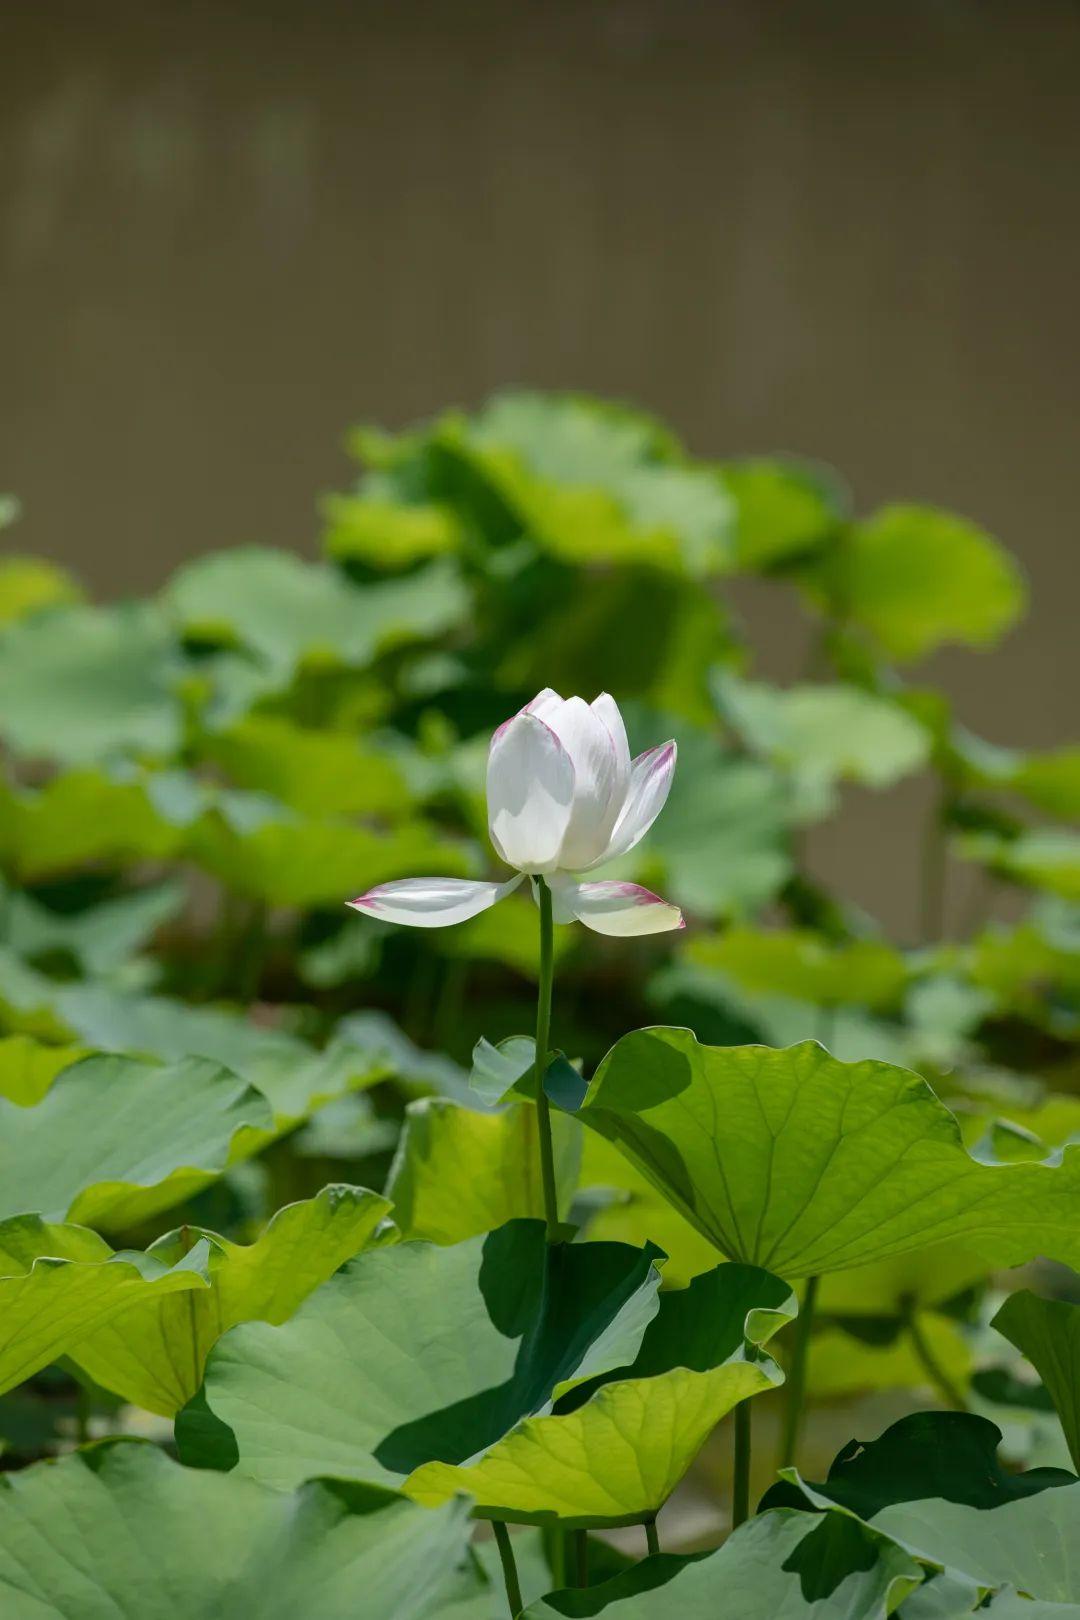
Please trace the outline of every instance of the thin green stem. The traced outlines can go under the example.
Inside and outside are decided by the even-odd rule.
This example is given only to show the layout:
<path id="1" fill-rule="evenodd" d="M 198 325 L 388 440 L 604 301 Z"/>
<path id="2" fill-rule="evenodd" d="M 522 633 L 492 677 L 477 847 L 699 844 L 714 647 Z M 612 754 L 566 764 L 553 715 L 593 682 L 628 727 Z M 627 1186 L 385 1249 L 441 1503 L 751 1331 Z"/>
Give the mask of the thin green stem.
<path id="1" fill-rule="evenodd" d="M 964 1396 L 941 1363 L 926 1337 L 918 1320 L 914 1299 L 906 1295 L 901 1304 L 904 1325 L 917 1358 L 931 1382 L 938 1391 L 947 1406 L 958 1411 L 966 1411 L 968 1407 Z"/>
<path id="2" fill-rule="evenodd" d="M 584 1588 L 588 1586 L 588 1537 L 586 1529 L 578 1529 L 574 1533 L 576 1586 Z"/>
<path id="3" fill-rule="evenodd" d="M 76 1400 L 76 1421 L 77 1443 L 80 1447 L 87 1444 L 91 1437 L 91 1416 L 92 1406 L 90 1392 L 85 1385 L 80 1382 L 77 1387 Z"/>
<path id="4" fill-rule="evenodd" d="M 944 932 L 947 870 L 946 798 L 943 793 L 931 807 L 923 838 L 921 878 L 921 907 L 920 930 L 923 942 L 929 944 L 941 939 Z"/>
<path id="5" fill-rule="evenodd" d="M 747 1520 L 749 1513 L 751 1456 L 751 1406 L 749 1400 L 743 1400 L 737 1404 L 734 1410 L 734 1455 L 732 1524 L 735 1529 Z"/>
<path id="6" fill-rule="evenodd" d="M 786 1397 L 780 1459 L 781 1466 L 793 1466 L 796 1460 L 803 1413 L 809 1347 L 819 1278 L 813 1276 L 808 1278 L 805 1292 L 796 1321 L 791 1363 L 788 1371 Z"/>
<path id="7" fill-rule="evenodd" d="M 560 1235 L 550 1108 L 544 1085 L 550 1034 L 553 970 L 553 924 L 551 892 L 543 878 L 538 876 L 536 881 L 540 915 L 540 967 L 538 993 L 534 1073 L 541 1170 L 548 1244 L 555 1243 Z"/>
<path id="8" fill-rule="evenodd" d="M 644 1521 L 644 1525 L 648 1555 L 655 1555 L 660 1553 L 660 1545 L 655 1514 Z"/>
<path id="9" fill-rule="evenodd" d="M 492 1524 L 500 1558 L 511 1620 L 518 1616 L 523 1606 L 521 1590 L 511 1538 L 507 1526 L 504 1522 L 496 1520 Z"/>
<path id="10" fill-rule="evenodd" d="M 557 1523 L 552 1530 L 548 1556 L 553 1590 L 559 1590 L 566 1586 L 566 1532 Z"/>

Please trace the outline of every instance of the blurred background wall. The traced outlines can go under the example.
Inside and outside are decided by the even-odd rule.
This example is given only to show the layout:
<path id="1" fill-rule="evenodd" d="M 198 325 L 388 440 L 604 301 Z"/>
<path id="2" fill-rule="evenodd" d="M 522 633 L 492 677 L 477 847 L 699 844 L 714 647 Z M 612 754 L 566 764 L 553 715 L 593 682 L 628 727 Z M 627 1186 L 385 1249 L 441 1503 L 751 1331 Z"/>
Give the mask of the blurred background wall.
<path id="1" fill-rule="evenodd" d="M 1022 559 L 1034 592 L 1029 621 L 994 655 L 944 654 L 934 666 L 969 723 L 999 741 L 1043 746 L 1075 735 L 1077 564 L 1080 8 L 1070 0 L 790 0 L 351 0 L 5 0 L 0 180 L 0 484 L 25 503 L 14 544 L 72 563 L 101 594 L 150 589 L 189 554 L 246 540 L 314 549 L 317 493 L 349 481 L 341 431 L 360 418 L 396 425 L 511 383 L 621 395 L 665 415 L 700 454 L 793 450 L 837 465 L 864 506 L 897 496 L 950 505 L 995 531 Z M 878 910 L 906 915 L 908 883 L 887 842 L 911 808 L 903 796 L 817 833 L 822 866 L 846 863 L 850 887 Z M 797 648 L 778 592 L 738 590 L 774 675 L 791 674 Z"/>

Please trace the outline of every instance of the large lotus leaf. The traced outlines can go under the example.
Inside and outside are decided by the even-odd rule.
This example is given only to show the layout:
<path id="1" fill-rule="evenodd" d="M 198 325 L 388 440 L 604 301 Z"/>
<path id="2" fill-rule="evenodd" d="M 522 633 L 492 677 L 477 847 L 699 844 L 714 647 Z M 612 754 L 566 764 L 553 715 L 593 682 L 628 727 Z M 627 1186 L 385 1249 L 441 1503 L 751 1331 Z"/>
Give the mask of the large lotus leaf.
<path id="1" fill-rule="evenodd" d="M 373 1043 L 344 1038 L 335 1039 L 322 1051 L 286 1031 L 255 1025 L 239 1013 L 216 1008 L 192 1006 L 172 998 L 144 996 L 94 984 L 73 984 L 56 988 L 49 1003 L 66 1028 L 89 1045 L 112 1052 L 132 1052 L 174 1063 L 187 1056 L 209 1059 L 229 1069 L 259 1091 L 272 1104 L 275 1129 L 282 1130 L 337 1096 L 375 1084 L 391 1072 L 382 1049 Z"/>
<path id="2" fill-rule="evenodd" d="M 598 1068 L 578 1117 L 617 1145 L 673 1204 L 724 1253 L 792 1278 L 837 1270 L 947 1241 L 959 1241 L 997 1266 L 1018 1264 L 1040 1254 L 1080 1264 L 1080 1235 L 1075 1216 L 1080 1188 L 1080 1152 L 1066 1148 L 1059 1164 L 988 1165 L 974 1160 L 964 1148 L 956 1120 L 919 1076 L 884 1063 L 840 1063 L 814 1041 L 781 1050 L 754 1046 L 726 1048 L 702 1046 L 688 1030 L 658 1028 L 636 1031 L 618 1042 Z"/>
<path id="3" fill-rule="evenodd" d="M 167 1258 L 134 1252 L 114 1253 L 101 1237 L 81 1226 L 48 1224 L 36 1216 L 24 1215 L 0 1222 L 0 1392 L 12 1388 L 54 1360 L 73 1351 L 86 1337 L 119 1313 L 141 1306 L 153 1311 L 168 1302 L 186 1308 L 186 1302 L 208 1289 L 208 1243 L 195 1242 L 187 1253 Z"/>
<path id="4" fill-rule="evenodd" d="M 519 1103 L 499 1113 L 481 1113 L 440 1097 L 411 1102 L 385 1191 L 395 1207 L 395 1220 L 405 1236 L 448 1245 L 496 1228 L 517 1217 L 544 1216 L 536 1108 Z M 559 1207 L 566 1209 L 577 1182 L 581 1131 L 570 1117 L 560 1114 L 552 1118 Z"/>
<path id="5" fill-rule="evenodd" d="M 790 872 L 789 836 L 795 810 L 788 788 L 768 766 L 727 752 L 703 729 L 677 725 L 672 727 L 669 719 L 657 717 L 647 723 L 651 740 L 675 733 L 679 751 L 679 765 L 665 809 L 640 847 L 611 871 L 621 871 L 625 865 L 695 916 L 742 916 L 772 899 Z M 639 717 L 631 714 L 635 742 L 645 729 Z"/>
<path id="6" fill-rule="evenodd" d="M 340 814 L 399 815 L 409 808 L 411 796 L 403 773 L 390 753 L 361 745 L 351 732 L 305 729 L 282 717 L 271 715 L 250 715 L 224 730 L 206 733 L 199 743 L 200 754 L 220 767 L 237 786 L 266 793 L 302 813 L 320 816 Z"/>
<path id="7" fill-rule="evenodd" d="M 848 498 L 831 469 L 789 460 L 757 458 L 722 464 L 718 469 L 729 492 L 735 498 L 737 515 L 736 540 L 737 559 L 741 567 L 765 571 L 818 550 L 833 534 L 848 505 Z"/>
<path id="8" fill-rule="evenodd" d="M 0 735 L 16 754 L 83 765 L 126 754 L 160 757 L 174 755 L 182 737 L 182 713 L 174 689 L 179 667 L 167 625 L 155 610 L 139 605 L 109 608 L 78 606 L 58 609 L 7 627 L 0 638 L 0 683 L 4 696 Z"/>
<path id="9" fill-rule="evenodd" d="M 406 875 L 472 875 L 476 858 L 471 847 L 439 835 L 431 825 L 418 821 L 402 823 L 385 832 L 343 821 L 299 817 L 284 813 L 267 817 L 257 825 L 239 826 L 229 817 L 210 813 L 192 829 L 186 847 L 192 859 L 220 880 L 224 887 L 279 906 L 308 906 L 339 903 L 379 883 Z"/>
<path id="10" fill-rule="evenodd" d="M 9 554 L 0 559 L 0 628 L 49 608 L 74 603 L 80 599 L 81 591 L 73 576 L 56 564 L 41 558 Z"/>
<path id="11" fill-rule="evenodd" d="M 430 502 L 408 502 L 395 498 L 396 492 L 375 474 L 366 479 L 362 494 L 329 496 L 321 504 L 326 526 L 323 542 L 328 555 L 342 561 L 358 561 L 383 571 L 407 567 L 417 562 L 460 551 L 465 535 L 465 525 L 451 506 Z"/>
<path id="12" fill-rule="evenodd" d="M 478 1515 L 540 1523 L 555 1517 L 575 1525 L 629 1524 L 656 1512 L 667 1499 L 715 1425 L 740 1401 L 776 1386 L 783 1376 L 761 1346 L 795 1314 L 795 1301 L 787 1284 L 755 1267 L 722 1266 L 694 1280 L 687 1289 L 667 1291 L 632 1363 L 612 1369 L 574 1390 L 560 1402 L 556 1414 L 528 1418 L 482 1456 L 458 1465 L 438 1460 L 418 1469 L 404 1488 L 423 1502 L 439 1502 L 462 1490 L 474 1497 Z"/>
<path id="13" fill-rule="evenodd" d="M 61 1074 L 37 1106 L 25 1108 L 0 1098 L 0 1218 L 27 1213 L 120 1229 L 179 1202 L 221 1174 L 228 1164 L 252 1150 L 273 1122 L 267 1100 L 215 1063 L 193 1058 L 166 1065 L 149 1064 L 129 1057 L 100 1055 L 85 1058 Z"/>
<path id="14" fill-rule="evenodd" d="M 1040 917 L 1035 916 L 1013 929 L 991 928 L 977 938 L 971 949 L 969 972 L 975 983 L 990 993 L 1000 1006 L 1040 1024 L 1062 1024 L 1070 1033 L 1080 1012 L 1080 945 L 1073 928 L 1047 926 Z"/>
<path id="15" fill-rule="evenodd" d="M 108 773 L 93 768 L 64 772 L 36 790 L 17 789 L 0 782 L 0 852 L 9 871 L 23 880 L 36 880 L 93 861 L 165 858 L 178 852 L 182 832 L 148 790 L 148 780 L 135 773 Z"/>
<path id="16" fill-rule="evenodd" d="M 852 1440 L 837 1455 L 823 1484 L 806 1484 L 794 1470 L 784 1470 L 784 1479 L 770 1490 L 762 1506 L 800 1505 L 803 1497 L 820 1505 L 836 1504 L 878 1525 L 882 1511 L 896 1504 L 922 1502 L 926 1497 L 983 1511 L 997 1510 L 1005 1503 L 1035 1496 L 1045 1503 L 1077 1482 L 1063 1469 L 1042 1468 L 1020 1473 L 1004 1470 L 997 1456 L 1002 1432 L 985 1418 L 966 1412 L 917 1412 L 897 1421 L 874 1442 Z"/>
<path id="17" fill-rule="evenodd" d="M 983 1280 L 990 1268 L 982 1256 L 957 1244 L 948 1244 L 891 1255 L 864 1266 L 850 1268 L 821 1278 L 816 1305 L 820 1314 L 847 1317 L 901 1317 L 909 1307 L 923 1309 L 943 1304 Z"/>
<path id="18" fill-rule="evenodd" d="M 810 930 L 766 930 L 737 925 L 716 936 L 692 940 L 683 953 L 693 964 L 726 972 L 750 992 L 779 993 L 819 1005 L 853 1004 L 881 1008 L 895 1005 L 902 994 L 909 972 L 902 955 L 883 941 L 862 938 L 834 946 Z"/>
<path id="19" fill-rule="evenodd" d="M 919 722 L 898 705 L 850 685 L 800 685 L 787 690 L 744 680 L 724 670 L 714 677 L 714 690 L 722 713 L 751 750 L 810 783 L 826 784 L 845 779 L 878 789 L 887 787 L 926 764 L 930 750 L 930 735 Z"/>
<path id="20" fill-rule="evenodd" d="M 185 887 L 179 882 L 166 882 L 108 899 L 78 912 L 56 912 L 16 889 L 5 892 L 0 882 L 0 905 L 5 907 L 8 945 L 21 956 L 32 961 L 61 959 L 90 975 L 105 975 L 124 964 L 164 923 L 176 916 L 186 901 Z"/>
<path id="21" fill-rule="evenodd" d="M 653 1242 L 668 1256 L 664 1269 L 664 1286 L 683 1286 L 700 1273 L 716 1267 L 716 1248 L 678 1212 L 617 1148 L 593 1131 L 583 1132 L 579 1203 L 586 1222 L 583 1235 L 586 1239 L 626 1242 L 636 1245 Z"/>
<path id="22" fill-rule="evenodd" d="M 999 837 L 991 833 L 972 833 L 958 841 L 959 852 L 967 858 L 983 862 L 996 874 L 1024 886 L 1042 890 L 1072 902 L 1080 902 L 1080 834 L 1066 829 L 1038 828 L 1025 831 L 1015 838 Z"/>
<path id="23" fill-rule="evenodd" d="M 613 1620 L 887 1620 L 904 1597 L 918 1587 L 924 1573 L 911 1557 L 874 1530 L 838 1512 L 818 1516 L 781 1509 L 756 1517 L 739 1528 L 716 1553 L 695 1560 L 663 1556 L 651 1558 L 600 1586 L 580 1592 L 570 1590 L 554 1594 L 525 1610 L 521 1620 L 556 1620 L 560 1617 L 589 1617 L 602 1614 Z"/>
<path id="24" fill-rule="evenodd" d="M 209 1289 L 185 1299 L 149 1297 L 124 1310 L 116 1320 L 84 1337 L 72 1356 L 97 1384 L 146 1409 L 171 1417 L 199 1391 L 209 1350 L 223 1333 L 239 1322 L 255 1320 L 277 1323 L 285 1321 L 308 1295 L 347 1260 L 370 1244 L 390 1207 L 388 1201 L 366 1190 L 348 1186 L 329 1186 L 309 1201 L 292 1204 L 277 1213 L 254 1244 L 242 1246 L 200 1228 L 185 1228 L 156 1240 L 147 1254 L 165 1265 L 178 1265 L 197 1241 L 210 1245 Z"/>
<path id="25" fill-rule="evenodd" d="M 1027 594 L 1015 561 L 994 539 L 970 522 L 939 509 L 910 505 L 883 507 L 866 521 L 850 527 L 839 544 L 829 549 L 803 576 L 810 592 L 837 613 L 865 629 L 886 653 L 900 660 L 917 659 L 950 641 L 979 647 L 992 645 L 1023 611 Z"/>
<path id="26" fill-rule="evenodd" d="M 185 631 L 206 640 L 245 647 L 285 677 L 303 665 L 363 667 L 388 649 L 407 641 L 441 635 L 460 621 L 468 609 L 468 596 L 454 568 L 442 560 L 405 577 L 360 587 L 329 565 L 309 563 L 289 552 L 250 547 L 213 554 L 190 563 L 173 578 L 165 593 L 165 603 Z"/>
<path id="27" fill-rule="evenodd" d="M 24 1033 L 0 1038 L 0 1096 L 23 1107 L 29 1107 L 39 1102 L 50 1088 L 57 1075 L 88 1053 L 86 1047 L 44 1045 Z"/>
<path id="28" fill-rule="evenodd" d="M 1080 1305 L 1062 1300 L 1046 1299 L 1024 1290 L 1010 1296 L 994 1318 L 992 1325 L 1025 1355 L 1035 1368 L 1049 1393 L 1060 1419 L 1074 1467 L 1080 1472 Z"/>
<path id="29" fill-rule="evenodd" d="M 549 397 L 518 392 L 497 397 L 472 418 L 449 418 L 442 425 L 439 438 L 487 481 L 533 537 L 547 550 L 569 563 L 642 563 L 697 575 L 729 567 L 733 561 L 734 504 L 720 477 L 711 469 L 680 465 L 654 423 L 636 413 L 578 396 Z"/>
<path id="30" fill-rule="evenodd" d="M 184 1409 L 177 1421 L 177 1442 L 186 1461 L 238 1470 L 282 1488 L 320 1473 L 384 1484 L 397 1483 L 429 1459 L 461 1462 L 494 1444 L 525 1415 L 548 1409 L 555 1396 L 583 1380 L 632 1360 L 657 1305 L 656 1252 L 615 1245 L 547 1246 L 542 1222 L 520 1220 L 451 1248 L 412 1242 L 373 1251 L 350 1262 L 304 1302 L 282 1327 L 248 1322 L 220 1339 L 206 1363 L 205 1398 Z"/>
<path id="31" fill-rule="evenodd" d="M 98 1444 L 66 1458 L 2 1476 L 0 1483 L 0 1610 L 11 1620 L 220 1620 L 223 1616 L 289 1620 L 466 1620 L 465 1600 L 483 1586 L 467 1557 L 467 1505 L 459 1502 L 432 1514 L 390 1495 L 331 1481 L 312 1481 L 293 1496 L 267 1490 L 251 1480 L 184 1469 L 154 1446 L 131 1440 Z"/>

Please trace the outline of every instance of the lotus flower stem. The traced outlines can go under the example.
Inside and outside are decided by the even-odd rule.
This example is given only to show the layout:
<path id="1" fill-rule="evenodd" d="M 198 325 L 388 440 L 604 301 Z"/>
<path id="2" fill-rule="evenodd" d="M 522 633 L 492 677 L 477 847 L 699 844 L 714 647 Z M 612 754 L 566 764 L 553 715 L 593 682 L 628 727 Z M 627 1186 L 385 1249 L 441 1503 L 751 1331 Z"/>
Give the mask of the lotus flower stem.
<path id="1" fill-rule="evenodd" d="M 588 1587 L 588 1537 L 586 1529 L 579 1529 L 574 1532 L 576 1585 L 580 1588 Z"/>
<path id="2" fill-rule="evenodd" d="M 795 1326 L 795 1337 L 787 1382 L 787 1391 L 780 1459 L 780 1466 L 795 1466 L 803 1412 L 809 1344 L 819 1278 L 811 1275 L 807 1280 L 806 1288 Z"/>
<path id="3" fill-rule="evenodd" d="M 502 1568 L 511 1620 L 518 1616 L 523 1606 L 521 1590 L 511 1538 L 506 1524 L 496 1519 L 493 1523 L 493 1529 Z"/>
<path id="4" fill-rule="evenodd" d="M 553 919 L 551 891 L 541 876 L 536 881 L 540 918 L 540 958 L 534 1071 L 541 1171 L 548 1244 L 557 1242 L 559 1233 L 559 1221 L 549 1101 L 544 1088 L 550 1032 L 553 968 Z"/>
<path id="5" fill-rule="evenodd" d="M 749 1400 L 743 1400 L 736 1405 L 734 1411 L 734 1456 L 732 1525 L 735 1529 L 749 1518 L 751 1451 L 751 1406 Z"/>

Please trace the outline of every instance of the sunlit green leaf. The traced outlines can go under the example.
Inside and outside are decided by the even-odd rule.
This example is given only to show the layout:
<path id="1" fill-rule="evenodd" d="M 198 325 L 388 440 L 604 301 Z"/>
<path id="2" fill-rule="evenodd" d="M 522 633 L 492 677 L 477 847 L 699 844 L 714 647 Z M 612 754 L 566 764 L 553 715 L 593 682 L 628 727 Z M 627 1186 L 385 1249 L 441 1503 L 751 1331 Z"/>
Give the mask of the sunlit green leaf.
<path id="1" fill-rule="evenodd" d="M 0 1098 L 0 1218 L 26 1213 L 119 1229 L 177 1203 L 219 1175 L 229 1163 L 249 1152 L 273 1121 L 267 1100 L 217 1064 L 194 1058 L 159 1066 L 120 1056 L 90 1056 L 62 1073 L 37 1105 L 28 1109 Z"/>
<path id="2" fill-rule="evenodd" d="M 716 936 L 690 940 L 684 954 L 696 965 L 721 969 L 750 991 L 780 993 L 821 1005 L 858 1004 L 874 1008 L 896 1004 L 908 976 L 903 956 L 883 941 L 864 939 L 833 945 L 811 930 L 763 930 L 737 925 Z"/>
<path id="3" fill-rule="evenodd" d="M 668 440 L 647 417 L 582 397 L 518 393 L 499 396 L 471 418 L 447 419 L 441 427 L 440 440 L 461 455 L 490 483 L 528 531 L 549 551 L 568 562 L 638 562 L 699 574 L 728 567 L 732 562 L 734 507 L 721 478 L 712 470 L 680 465 Z"/>
<path id="4" fill-rule="evenodd" d="M 579 1118 L 615 1143 L 678 1209 L 724 1253 L 792 1278 L 864 1264 L 881 1257 L 956 1239 L 997 1266 L 1021 1263 L 1041 1253 L 1073 1264 L 1080 1260 L 1080 1237 L 1073 1212 L 1080 1187 L 1080 1153 L 1067 1148 L 1058 1166 L 1030 1163 L 990 1166 L 974 1160 L 963 1146 L 956 1120 L 919 1076 L 877 1061 L 844 1065 L 813 1042 L 778 1051 L 762 1047 L 720 1048 L 700 1045 L 687 1030 L 659 1028 L 631 1033 L 616 1044 L 597 1070 Z"/>
<path id="5" fill-rule="evenodd" d="M 298 811 L 318 816 L 363 814 L 376 816 L 399 815 L 410 806 L 410 795 L 402 772 L 388 753 L 361 745 L 351 733 L 304 729 L 278 716 L 250 715 L 225 730 L 207 733 L 200 742 L 200 753 L 221 767 L 239 787 L 265 792 Z"/>
<path id="6" fill-rule="evenodd" d="M 0 1038 L 0 1095 L 23 1107 L 33 1106 L 47 1093 L 57 1075 L 88 1053 L 85 1047 L 74 1045 L 63 1046 L 45 1045 L 26 1034 L 17 1034 Z"/>
<path id="7" fill-rule="evenodd" d="M 751 459 L 723 463 L 719 469 L 725 486 L 735 499 L 737 515 L 736 541 L 738 561 L 743 568 L 767 570 L 787 560 L 810 554 L 830 539 L 849 502 L 834 473 L 818 466 L 779 459 Z"/>
<path id="8" fill-rule="evenodd" d="M 814 1335 L 807 1371 L 807 1391 L 814 1401 L 831 1401 L 860 1394 L 893 1390 L 918 1391 L 934 1399 L 941 1399 L 940 1386 L 934 1382 L 910 1338 L 902 1332 L 886 1342 L 870 1342 L 839 1327 L 827 1327 Z M 919 1312 L 916 1323 L 922 1341 L 933 1357 L 936 1367 L 958 1391 L 966 1388 L 973 1369 L 974 1356 L 957 1322 L 933 1312 Z"/>
<path id="9" fill-rule="evenodd" d="M 329 555 L 343 561 L 356 560 L 383 570 L 400 569 L 419 561 L 461 550 L 464 534 L 462 522 L 452 507 L 433 503 L 413 504 L 392 500 L 388 493 L 381 495 L 369 480 L 362 495 L 332 495 L 322 502 L 322 514 L 327 525 L 323 542 Z"/>
<path id="10" fill-rule="evenodd" d="M 555 1397 L 583 1380 L 632 1360 L 657 1303 L 656 1253 L 612 1245 L 557 1245 L 548 1253 L 542 1222 L 515 1220 L 497 1232 L 449 1247 L 407 1242 L 357 1257 L 307 1299 L 284 1326 L 246 1323 L 219 1339 L 206 1364 L 205 1407 L 196 1401 L 177 1418 L 177 1439 L 185 1461 L 238 1470 L 281 1488 L 320 1472 L 383 1484 L 398 1482 L 432 1457 L 461 1462 L 492 1446 L 526 1414 L 547 1410 Z"/>
<path id="11" fill-rule="evenodd" d="M 209 1289 L 182 1299 L 149 1296 L 125 1309 L 115 1319 L 81 1339 L 72 1357 L 97 1384 L 146 1409 L 171 1417 L 199 1391 L 208 1352 L 223 1332 L 241 1321 L 284 1322 L 311 1292 L 370 1242 L 389 1207 L 387 1200 L 363 1189 L 331 1185 L 312 1199 L 281 1209 L 253 1245 L 240 1245 L 200 1228 L 185 1228 L 156 1240 L 147 1254 L 165 1266 L 176 1266 L 196 1243 L 209 1244 Z"/>
<path id="12" fill-rule="evenodd" d="M 853 525 L 804 577 L 812 594 L 830 603 L 834 612 L 864 628 L 887 654 L 904 661 L 919 658 L 943 643 L 959 642 L 978 647 L 992 645 L 1022 612 L 1027 595 L 1019 570 L 1010 555 L 991 537 L 970 521 L 934 508 L 911 505 L 885 506 L 864 522 Z"/>
<path id="13" fill-rule="evenodd" d="M 544 1216 L 536 1108 L 518 1103 L 499 1113 L 480 1113 L 440 1097 L 411 1102 L 386 1190 L 395 1207 L 395 1219 L 405 1236 L 447 1244 L 493 1230 L 514 1217 Z M 559 1206 L 565 1209 L 577 1181 L 581 1131 L 572 1119 L 563 1114 L 552 1119 Z"/>
<path id="14" fill-rule="evenodd" d="M 1063 829 L 1040 828 L 1026 831 L 1014 839 L 999 838 L 991 834 L 971 834 L 958 841 L 959 852 L 969 859 L 982 862 L 998 875 L 1022 885 L 1044 890 L 1072 902 L 1080 902 L 1080 834 Z"/>
<path id="15" fill-rule="evenodd" d="M 5 1473 L 0 1481 L 0 1603 L 6 1620 L 97 1620 L 122 1614 L 145 1620 L 220 1620 L 224 1616 L 256 1615 L 266 1620 L 466 1620 L 468 1596 L 483 1589 L 467 1559 L 467 1505 L 459 1502 L 432 1514 L 387 1494 L 330 1481 L 309 1482 L 294 1497 L 265 1489 L 251 1480 L 184 1469 L 152 1445 L 116 1440 L 19 1473 Z"/>
<path id="16" fill-rule="evenodd" d="M 65 569 L 45 559 L 9 554 L 0 559 L 0 627 L 31 616 L 47 608 L 68 605 L 80 599 L 81 591 L 76 581 Z"/>
<path id="17" fill-rule="evenodd" d="M 761 1348 L 795 1313 L 795 1300 L 785 1282 L 754 1267 L 722 1266 L 694 1279 L 686 1289 L 665 1291 L 632 1364 L 609 1371 L 561 1402 L 556 1414 L 528 1418 L 481 1457 L 456 1465 L 440 1459 L 415 1472 L 405 1489 L 427 1503 L 439 1502 L 462 1490 L 475 1497 L 479 1515 L 539 1522 L 555 1517 L 576 1525 L 630 1523 L 656 1512 L 667 1499 L 713 1428 L 736 1404 L 781 1382 L 780 1370 Z"/>
<path id="18" fill-rule="evenodd" d="M 87 974 L 104 975 L 123 965 L 149 939 L 160 926 L 177 915 L 186 901 L 185 887 L 176 881 L 129 892 L 77 912 L 54 912 L 29 896 L 12 889 L 5 894 L 0 882 L 0 905 L 5 909 L 8 945 L 29 961 L 63 957 Z"/>
<path id="19" fill-rule="evenodd" d="M 1027 1357 L 1038 1373 L 1050 1395 L 1060 1419 L 1074 1467 L 1080 1472 L 1080 1305 L 1062 1300 L 1046 1299 L 1024 1290 L 1010 1296 L 994 1318 L 992 1325 Z"/>
<path id="20" fill-rule="evenodd" d="M 809 782 L 825 784 L 844 779 L 875 788 L 885 788 L 925 765 L 930 753 L 930 737 L 924 727 L 901 707 L 851 685 L 798 685 L 785 691 L 759 682 L 746 681 L 726 670 L 714 676 L 713 686 L 722 713 L 752 751 Z"/>
<path id="21" fill-rule="evenodd" d="M 174 691 L 179 665 L 164 619 L 151 608 L 133 605 L 114 608 L 71 606 L 9 625 L 0 637 L 0 686 L 4 693 L 0 735 L 16 754 L 83 765 L 126 754 L 171 757 L 181 739 L 181 713 Z"/>
<path id="22" fill-rule="evenodd" d="M 0 1321 L 4 1326 L 0 1347 L 0 1391 L 10 1389 L 61 1356 L 71 1353 L 84 1339 L 118 1314 L 136 1307 L 153 1311 L 177 1300 L 184 1310 L 188 1299 L 208 1291 L 208 1244 L 196 1241 L 186 1253 L 167 1257 L 128 1251 L 116 1253 L 96 1234 L 80 1226 L 50 1225 L 32 1214 L 0 1221 Z"/>
<path id="23" fill-rule="evenodd" d="M 603 1614 L 611 1620 L 836 1620 L 887 1620 L 904 1597 L 918 1587 L 923 1573 L 911 1557 L 875 1531 L 837 1512 L 818 1516 L 786 1510 L 758 1516 L 739 1528 L 718 1551 L 705 1558 L 685 1560 L 667 1556 L 651 1559 L 600 1587 L 580 1593 L 566 1590 L 526 1609 L 521 1620 L 547 1620 Z"/>
<path id="24" fill-rule="evenodd" d="M 284 676 L 304 665 L 363 667 L 384 651 L 411 640 L 438 635 L 459 622 L 468 609 L 468 597 L 454 569 L 442 560 L 406 577 L 359 587 L 329 565 L 305 562 L 292 553 L 252 547 L 213 554 L 188 564 L 169 582 L 164 601 L 184 631 L 206 640 L 245 647 Z"/>
<path id="25" fill-rule="evenodd" d="M 171 821 L 149 788 L 149 779 L 137 774 L 115 775 L 96 770 L 76 770 L 59 775 L 37 790 L 16 789 L 0 782 L 0 851 L 9 870 L 27 881 L 61 872 L 85 862 L 164 857 L 177 851 L 181 838 L 180 823 Z"/>

